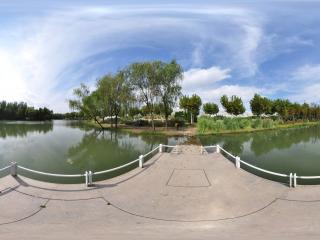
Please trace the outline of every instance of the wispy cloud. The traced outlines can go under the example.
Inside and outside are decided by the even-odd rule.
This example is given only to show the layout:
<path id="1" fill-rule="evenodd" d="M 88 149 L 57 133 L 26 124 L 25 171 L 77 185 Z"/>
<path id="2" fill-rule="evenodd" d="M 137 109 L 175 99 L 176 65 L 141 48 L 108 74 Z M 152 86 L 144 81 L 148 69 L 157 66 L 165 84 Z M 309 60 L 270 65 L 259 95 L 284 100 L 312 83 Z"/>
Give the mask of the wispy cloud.
<path id="1" fill-rule="evenodd" d="M 185 68 L 184 92 L 189 93 L 195 90 L 207 101 L 217 101 L 221 94 L 239 94 L 245 102 L 256 92 L 276 97 L 275 91 L 270 92 L 265 83 L 272 85 L 274 89 L 283 84 L 283 80 L 267 78 L 274 68 L 284 72 L 281 67 L 287 59 L 281 60 L 283 52 L 301 47 L 315 48 L 317 39 L 304 29 L 304 34 L 297 33 L 296 30 L 287 34 L 286 27 L 280 28 L 282 19 L 271 16 L 263 9 L 254 7 L 255 5 L 226 4 L 204 5 L 200 7 L 196 4 L 182 5 L 178 3 L 169 5 L 155 5 L 145 4 L 132 6 L 128 5 L 108 5 L 98 2 L 89 4 L 84 1 L 78 4 L 60 4 L 57 8 L 47 1 L 43 1 L 40 8 L 24 10 L 16 4 L 5 4 L 2 9 L 7 9 L 5 22 L 0 15 L 0 23 L 3 23 L 0 32 L 0 97 L 9 100 L 25 100 L 37 106 L 47 105 L 57 111 L 67 111 L 66 98 L 70 97 L 71 89 L 78 86 L 81 81 L 91 84 L 103 74 L 117 70 L 134 61 L 161 59 L 167 61 L 175 58 Z M 289 83 L 312 80 L 315 85 L 319 79 L 319 65 L 306 62 L 296 64 L 302 67 L 293 71 L 293 76 L 286 72 Z M 291 94 L 297 94 L 296 89 L 291 83 Z M 20 11 L 9 11 L 15 7 Z M 265 79 L 260 79 L 262 74 Z M 271 67 L 269 61 L 273 61 Z"/>

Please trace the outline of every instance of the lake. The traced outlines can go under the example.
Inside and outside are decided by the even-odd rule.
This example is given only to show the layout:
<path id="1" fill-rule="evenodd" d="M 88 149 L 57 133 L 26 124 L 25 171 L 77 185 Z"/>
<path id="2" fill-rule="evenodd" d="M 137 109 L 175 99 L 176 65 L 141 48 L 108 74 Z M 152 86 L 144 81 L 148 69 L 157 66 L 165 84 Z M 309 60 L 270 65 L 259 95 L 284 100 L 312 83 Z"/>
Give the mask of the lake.
<path id="1" fill-rule="evenodd" d="M 174 137 L 132 134 L 121 131 L 99 131 L 80 122 L 59 120 L 50 122 L 10 122 L 4 121 L 0 122 L 0 169 L 14 161 L 25 167 L 40 171 L 64 174 L 76 174 L 83 173 L 87 170 L 98 171 L 116 167 L 138 158 L 140 154 L 148 152 L 160 144 L 174 145 L 179 143 L 196 142 L 205 145 L 218 144 L 235 155 L 239 155 L 241 159 L 262 168 L 281 173 L 297 173 L 297 175 L 320 175 L 320 126 L 280 130 L 273 130 L 260 132 L 235 134 L 221 136 L 179 137 Z M 77 179 L 48 177 L 22 172 L 22 174 L 36 179 L 54 182 L 72 183 L 85 181 L 81 178 Z M 106 179 L 123 173 L 137 166 L 137 164 L 115 172 L 95 177 L 95 180 Z M 253 173 L 273 180 L 287 182 L 287 179 L 276 178 L 245 168 Z M 318 182 L 310 180 L 300 181 L 298 183 L 313 184 Z"/>

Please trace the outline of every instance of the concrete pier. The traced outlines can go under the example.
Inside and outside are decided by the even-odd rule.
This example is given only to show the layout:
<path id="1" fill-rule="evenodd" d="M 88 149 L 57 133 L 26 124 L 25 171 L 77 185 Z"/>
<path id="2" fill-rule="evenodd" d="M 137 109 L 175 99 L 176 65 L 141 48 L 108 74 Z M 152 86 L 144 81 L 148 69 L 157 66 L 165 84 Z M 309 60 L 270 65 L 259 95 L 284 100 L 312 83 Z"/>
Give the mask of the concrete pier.
<path id="1" fill-rule="evenodd" d="M 64 185 L 40 182 L 19 176 L 15 177 L 9 176 L 0 179 L 0 239 L 104 239 L 318 239 L 320 235 L 320 186 L 300 186 L 293 188 L 258 177 L 236 167 L 219 153 L 201 152 L 199 146 L 180 146 L 178 150 L 171 153 L 158 153 L 150 160 L 144 163 L 144 167 L 137 169 L 115 178 L 95 183 L 93 187 L 88 188 L 83 184 Z"/>

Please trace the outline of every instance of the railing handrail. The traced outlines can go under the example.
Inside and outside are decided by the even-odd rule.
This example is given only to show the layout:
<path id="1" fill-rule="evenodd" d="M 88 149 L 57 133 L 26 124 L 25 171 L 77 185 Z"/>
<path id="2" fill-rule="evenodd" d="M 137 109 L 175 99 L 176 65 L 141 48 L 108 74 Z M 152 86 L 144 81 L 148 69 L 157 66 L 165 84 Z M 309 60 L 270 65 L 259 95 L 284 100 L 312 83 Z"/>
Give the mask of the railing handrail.
<path id="1" fill-rule="evenodd" d="M 289 178 L 293 177 L 297 179 L 320 179 L 320 176 L 297 176 L 296 174 L 292 174 L 292 173 L 288 175 L 288 174 L 279 173 L 267 170 L 253 165 L 247 162 L 242 160 L 238 157 L 235 156 L 220 146 L 218 145 L 216 145 L 214 146 L 218 148 L 236 160 L 239 158 L 238 160 L 239 162 L 244 164 L 247 166 L 262 172 L 277 176 L 284 177 L 289 177 Z M 211 146 L 207 146 L 208 147 L 213 147 L 213 145 Z M 207 147 L 205 146 L 202 148 L 206 148 Z"/>
<path id="2" fill-rule="evenodd" d="M 86 175 L 84 174 L 57 174 L 45 172 L 34 170 L 18 165 L 17 167 L 20 169 L 30 172 L 42 175 L 57 177 L 81 177 Z"/>
<path id="3" fill-rule="evenodd" d="M 91 173 L 94 175 L 97 175 L 107 173 L 118 170 L 122 168 L 124 168 L 135 163 L 139 161 L 141 159 L 137 158 L 139 159 L 136 159 L 130 162 L 120 166 L 114 168 L 101 171 Z"/>
<path id="4" fill-rule="evenodd" d="M 59 174 L 44 172 L 27 168 L 23 166 L 19 165 L 16 167 L 25 171 L 41 175 L 56 177 L 67 177 L 65 178 L 81 177 L 86 176 L 87 172 L 89 173 L 91 171 L 87 171 L 83 174 Z M 130 162 L 114 168 L 100 171 L 94 172 L 92 172 L 92 175 L 97 175 L 112 172 L 126 167 L 135 163 L 139 161 L 140 160 L 139 158 Z M 151 154 L 155 151 L 160 148 L 160 145 L 159 145 L 147 153 L 141 156 L 145 157 Z M 11 165 L 10 165 L 0 169 L 0 172 L 4 171 L 11 168 Z M 166 145 L 161 145 L 164 146 L 168 146 Z"/>
<path id="5" fill-rule="evenodd" d="M 4 167 L 0 169 L 0 172 L 4 171 L 10 168 L 11 166 L 10 165 L 5 167 Z"/>
<path id="6" fill-rule="evenodd" d="M 15 167 L 29 172 L 38 174 L 43 175 L 57 177 L 67 177 L 65 178 L 81 177 L 85 176 L 87 180 L 88 176 L 92 177 L 92 175 L 98 175 L 115 171 L 126 167 L 135 163 L 139 161 L 139 166 L 142 167 L 143 159 L 157 150 L 161 153 L 163 147 L 174 148 L 179 145 L 172 146 L 174 145 L 164 145 L 160 144 L 149 152 L 130 162 L 114 168 L 95 172 L 87 171 L 83 174 L 58 174 L 39 171 L 31 169 L 18 165 L 15 163 Z M 241 163 L 249 167 L 264 173 L 282 177 L 290 177 L 290 186 L 292 178 L 297 179 L 320 179 L 320 176 L 298 176 L 295 174 L 290 173 L 290 175 L 271 171 L 255 166 L 245 161 L 240 159 L 240 157 L 235 156 L 220 146 L 218 145 L 210 145 L 208 146 L 201 146 L 202 149 L 211 148 L 217 148 L 217 153 L 221 150 L 228 155 L 235 159 L 237 167 L 240 168 L 240 163 Z M 0 172 L 10 169 L 14 166 L 14 164 L 0 169 Z M 295 186 L 296 182 L 294 185 Z"/>

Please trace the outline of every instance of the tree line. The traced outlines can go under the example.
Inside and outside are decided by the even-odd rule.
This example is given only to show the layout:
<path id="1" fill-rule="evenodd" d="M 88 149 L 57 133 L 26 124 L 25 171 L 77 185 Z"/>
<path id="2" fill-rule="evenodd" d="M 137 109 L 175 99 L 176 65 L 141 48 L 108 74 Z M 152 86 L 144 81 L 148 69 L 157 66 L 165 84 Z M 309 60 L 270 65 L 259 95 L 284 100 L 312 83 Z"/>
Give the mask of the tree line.
<path id="1" fill-rule="evenodd" d="M 45 107 L 36 109 L 36 108 L 28 106 L 27 103 L 23 102 L 11 102 L 1 101 L 0 104 L 0 120 L 40 120 L 40 121 L 53 119 L 54 113 L 53 115 L 53 111 Z"/>
<path id="2" fill-rule="evenodd" d="M 320 120 L 320 106 L 316 104 L 311 104 L 305 103 L 301 104 L 291 101 L 287 99 L 277 99 L 273 100 L 262 96 L 256 93 L 250 101 L 250 107 L 251 111 L 254 116 L 261 117 L 262 115 L 267 116 L 278 115 L 283 121 L 309 120 Z M 220 98 L 220 102 L 226 112 L 232 115 L 236 116 L 244 113 L 246 110 L 240 97 L 234 95 L 229 98 L 225 95 Z M 203 106 L 204 113 L 212 115 L 217 114 L 219 111 L 218 105 L 214 103 L 206 103 Z"/>
<path id="3" fill-rule="evenodd" d="M 170 62 L 154 61 L 139 62 L 133 63 L 125 67 L 114 74 L 108 74 L 97 80 L 95 89 L 91 90 L 84 84 L 73 90 L 74 98 L 69 100 L 69 107 L 73 110 L 78 112 L 79 117 L 93 119 L 103 129 L 103 120 L 111 118 L 111 124 L 118 126 L 119 118 L 130 116 L 142 115 L 146 116 L 150 119 L 152 128 L 155 129 L 155 118 L 159 115 L 163 116 L 165 120 L 165 125 L 167 128 L 169 119 L 175 107 L 179 106 L 184 111 L 175 113 L 175 117 L 180 116 L 185 120 L 192 124 L 196 121 L 197 117 L 200 114 L 201 106 L 205 114 L 215 115 L 219 113 L 219 108 L 218 104 L 211 102 L 203 104 L 201 99 L 198 95 L 194 94 L 190 96 L 182 95 L 182 89 L 181 85 L 183 78 L 183 69 L 174 59 Z M 274 100 L 255 94 L 250 101 L 250 106 L 252 114 L 259 117 L 263 115 L 279 115 L 284 121 L 302 119 L 316 120 L 320 119 L 320 106 L 313 104 L 303 104 L 293 103 L 286 99 L 278 99 Z M 220 103 L 226 113 L 237 116 L 245 113 L 246 109 L 241 98 L 235 95 L 231 96 L 223 95 L 220 99 Z"/>

